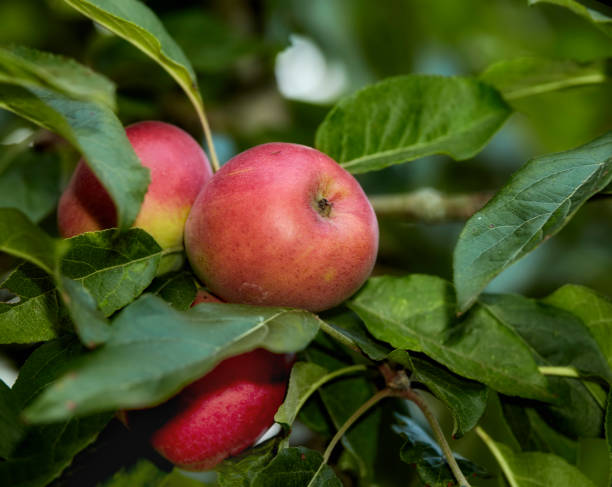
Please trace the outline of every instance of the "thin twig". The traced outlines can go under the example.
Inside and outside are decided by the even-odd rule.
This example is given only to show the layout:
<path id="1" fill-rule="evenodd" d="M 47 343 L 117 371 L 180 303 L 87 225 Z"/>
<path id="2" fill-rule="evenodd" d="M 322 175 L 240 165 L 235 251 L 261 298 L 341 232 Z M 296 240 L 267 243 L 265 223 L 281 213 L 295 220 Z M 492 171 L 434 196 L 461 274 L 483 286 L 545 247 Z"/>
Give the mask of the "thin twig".
<path id="1" fill-rule="evenodd" d="M 401 397 L 408 399 L 415 403 L 424 414 L 434 433 L 437 441 L 440 446 L 450 468 L 457 481 L 461 487 L 470 487 L 470 485 L 460 469 L 438 422 L 433 413 L 418 393 L 412 389 L 396 390 L 396 394 Z"/>
<path id="2" fill-rule="evenodd" d="M 323 455 L 323 464 L 327 463 L 335 447 L 350 427 L 367 411 L 381 400 L 387 397 L 394 395 L 394 391 L 390 389 L 386 388 L 379 391 L 375 394 L 367 401 L 360 406 L 346 421 L 338 430 L 327 447 Z"/>

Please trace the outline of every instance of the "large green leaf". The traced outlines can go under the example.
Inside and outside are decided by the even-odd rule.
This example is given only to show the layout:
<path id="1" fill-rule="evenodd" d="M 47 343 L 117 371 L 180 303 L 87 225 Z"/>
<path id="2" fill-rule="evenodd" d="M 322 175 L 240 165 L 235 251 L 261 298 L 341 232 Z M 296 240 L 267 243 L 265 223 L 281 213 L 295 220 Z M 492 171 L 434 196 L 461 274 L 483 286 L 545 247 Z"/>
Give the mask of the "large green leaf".
<path id="1" fill-rule="evenodd" d="M 203 112 L 202 101 L 194 71 L 189 61 L 179 46 L 168 33 L 161 22 L 152 10 L 139 0 L 70 0 L 64 0 L 72 7 L 93 20 L 134 45 L 158 63 L 173 77 L 186 93 L 199 113 Z"/>
<path id="2" fill-rule="evenodd" d="M 80 283 L 91 293 L 104 315 L 108 316 L 131 302 L 147 288 L 155 276 L 162 254 L 162 250 L 152 237 L 141 229 L 132 229 L 118 236 L 114 230 L 84 233 L 70 239 L 70 250 L 63 256 L 61 268 L 63 275 Z"/>
<path id="3" fill-rule="evenodd" d="M 562 61 L 543 58 L 528 57 L 496 62 L 481 74 L 480 79 L 498 89 L 507 101 L 514 100 L 570 88 L 594 84 L 600 84 L 610 80 L 609 65 L 604 61 L 582 63 L 566 60 Z"/>
<path id="4" fill-rule="evenodd" d="M 32 264 L 27 263 L 20 266 L 12 272 L 4 282 L 0 284 L 0 288 L 6 288 L 17 296 L 9 303 L 0 303 L 0 343 L 33 343 L 52 339 L 58 336 L 60 323 L 59 306 L 55 284 L 48 274 Z"/>
<path id="5" fill-rule="evenodd" d="M 612 179 L 612 131 L 583 146 L 566 152 L 542 156 L 531 160 L 512 176 L 510 180 L 483 209 L 474 214 L 466 224 L 460 236 L 454 252 L 454 279 L 460 311 L 465 311 L 476 299 L 478 295 L 492 278 L 561 230 L 588 199 L 606 186 Z"/>
<path id="6" fill-rule="evenodd" d="M 488 388 L 479 382 L 468 380 L 458 376 L 441 367 L 419 358 L 411 357 L 411 361 L 413 368 L 413 381 L 420 382 L 427 386 L 435 396 L 443 402 L 450 410 L 454 421 L 453 436 L 460 437 L 472 429 L 476 425 L 486 409 L 488 393 Z"/>
<path id="7" fill-rule="evenodd" d="M 382 450 L 381 441 L 381 427 L 383 419 L 381 406 L 370 410 L 360 418 L 359 422 L 353 425 L 342 438 L 342 444 L 352 456 L 356 465 L 356 474 L 366 483 L 374 483 L 377 476 L 379 455 Z M 336 430 L 342 426 L 360 406 L 372 397 L 376 391 L 374 384 L 364 376 L 341 377 L 318 388 L 322 402 Z M 343 359 L 335 350 L 320 350 L 314 347 L 309 347 L 305 352 L 310 361 L 332 372 L 341 370 L 354 364 Z"/>
<path id="8" fill-rule="evenodd" d="M 51 213 L 56 208 L 60 193 L 60 184 L 62 175 L 60 158 L 57 153 L 26 150 L 21 152 L 4 166 L 5 162 L 4 157 L 0 161 L 0 208 L 15 208 L 19 209 L 34 222 L 38 222 Z"/>
<path id="9" fill-rule="evenodd" d="M 364 321 L 369 330 L 377 339 L 385 341 L 397 348 L 423 352 L 461 376 L 479 381 L 505 394 L 550 401 L 554 397 L 548 392 L 546 378 L 540 374 L 530 349 L 519 336 L 489 313 L 485 308 L 478 306 L 459 321 L 454 320 L 454 294 L 451 284 L 437 277 L 424 275 L 412 275 L 401 278 L 387 276 L 371 278 L 349 305 Z"/>
<path id="10" fill-rule="evenodd" d="M 44 52 L 21 46 L 12 46 L 10 47 L 0 47 L 0 82 L 27 87 L 41 87 L 60 92 L 70 97 L 105 105 L 112 110 L 116 109 L 115 98 L 115 86 L 110 80 L 71 59 L 51 53 Z"/>
<path id="11" fill-rule="evenodd" d="M 28 261 L 36 265 L 52 275 L 57 275 L 60 257 L 67 248 L 67 244 L 50 237 L 33 223 L 19 210 L 8 208 L 0 208 L 0 251 Z"/>
<path id="12" fill-rule="evenodd" d="M 433 154 L 446 154 L 458 160 L 469 159 L 480 151 L 508 117 L 511 111 L 497 91 L 484 83 L 470 78 L 449 78 L 425 75 L 409 75 L 381 81 L 341 100 L 330 112 L 316 133 L 316 147 L 330 156 L 352 173 L 362 173 L 409 161 Z"/>
<path id="13" fill-rule="evenodd" d="M 392 350 L 387 344 L 375 340 L 368 332 L 360 318 L 353 312 L 343 307 L 339 307 L 323 313 L 320 316 L 327 326 L 325 331 L 341 343 L 357 347 L 369 357 L 373 360 L 378 361 L 385 360 Z"/>
<path id="14" fill-rule="evenodd" d="M 507 446 L 501 443 L 494 442 L 481 428 L 478 432 L 495 457 L 500 466 L 505 477 L 511 487 L 595 487 L 591 481 L 574 466 L 557 456 L 549 453 L 535 452 L 517 453 Z"/>
<path id="15" fill-rule="evenodd" d="M 102 313 L 99 309 L 95 300 L 91 294 L 80 284 L 75 281 L 64 277 L 61 282 L 62 283 L 61 290 L 63 301 L 67 308 L 77 333 L 82 343 L 91 348 L 103 343 L 110 337 L 110 331 L 109 324 Z"/>
<path id="16" fill-rule="evenodd" d="M 413 420 L 405 416 L 397 415 L 398 423 L 393 426 L 394 431 L 405 440 L 400 452 L 400 456 L 403 461 L 411 465 L 415 465 L 419 476 L 423 483 L 432 487 L 447 487 L 455 484 L 455 479 L 438 444 Z M 454 453 L 457 462 L 463 474 L 469 478 L 486 475 L 486 471 L 481 467 Z"/>
<path id="17" fill-rule="evenodd" d="M 266 467 L 257 474 L 252 483 L 252 487 L 341 487 L 342 484 L 329 465 L 322 465 L 322 454 L 304 447 L 283 448 L 278 454 Z"/>
<path id="18" fill-rule="evenodd" d="M 583 286 L 573 285 L 568 284 L 560 288 L 543 300 L 544 302 L 568 311 L 578 317 L 590 330 L 607 360 L 609 366 L 612 368 L 612 301 L 608 298 L 599 294 L 592 290 Z"/>
<path id="19" fill-rule="evenodd" d="M 0 379 L 0 458 L 8 458 L 23 435 L 25 429 L 19 418 L 19 405 L 10 388 Z"/>
<path id="20" fill-rule="evenodd" d="M 162 471 L 151 462 L 143 459 L 133 466 L 128 469 L 123 469 L 116 473 L 109 479 L 99 485 L 99 487 L 204 487 L 204 484 L 197 480 L 189 478 L 183 475 L 176 469 L 169 473 Z"/>
<path id="21" fill-rule="evenodd" d="M 177 309 L 183 311 L 189 309 L 193 302 L 196 296 L 197 290 L 193 274 L 183 271 L 168 274 L 155 278 L 147 290 L 147 291 L 158 295 Z"/>
<path id="22" fill-rule="evenodd" d="M 512 329 L 520 336 L 531 349 L 534 356 L 540 365 L 568 366 L 573 367 L 588 375 L 601 377 L 610 382 L 611 373 L 607 363 L 596 342 L 582 322 L 568 312 L 516 295 L 482 295 L 480 302 L 499 322 Z M 572 378 L 550 377 L 549 382 L 551 391 L 560 399 L 556 404 L 539 406 L 549 420 L 554 422 L 560 430 L 571 436 L 598 436 L 601 429 L 602 412 L 593 397 L 581 382 Z"/>
<path id="23" fill-rule="evenodd" d="M 276 439 L 268 441 L 248 449 L 244 452 L 238 455 L 229 457 L 216 467 L 217 474 L 217 484 L 221 487 L 251 487 L 254 478 L 274 457 L 280 441 L 278 437 Z"/>
<path id="24" fill-rule="evenodd" d="M 609 475 L 608 478 L 608 484 L 612 486 L 612 388 L 608 395 L 605 418 L 605 436 L 607 444 L 609 461 L 608 468 Z"/>
<path id="25" fill-rule="evenodd" d="M 503 323 L 517 332 L 541 359 L 546 365 L 567 366 L 572 366 L 585 375 L 601 377 L 608 382 L 612 382 L 612 373 L 606 359 L 594 338 L 583 322 L 572 314 L 556 307 L 517 295 L 485 294 L 479 300 L 480 304 Z"/>
<path id="26" fill-rule="evenodd" d="M 26 410 L 26 417 L 33 422 L 55 421 L 96 412 L 124 408 L 138 408 L 162 402 L 186 385 L 202 376 L 226 357 L 242 353 L 261 346 L 276 353 L 295 352 L 305 347 L 318 332 L 318 320 L 307 311 L 215 303 L 200 304 L 186 312 L 177 311 L 161 299 L 153 295 L 144 295 L 122 311 L 113 323 L 110 336 L 103 347 L 96 349 L 73 363 L 70 371 L 48 389 Z"/>
<path id="27" fill-rule="evenodd" d="M 290 377 L 289 384 L 285 400 L 276 413 L 275 418 L 276 422 L 290 426 L 292 425 L 300 410 L 311 395 L 316 392 L 319 387 L 335 378 L 365 370 L 365 366 L 360 365 L 350 366 L 338 369 L 332 372 L 314 363 L 306 362 L 298 362 L 293 366 Z"/>
<path id="28" fill-rule="evenodd" d="M 91 168 L 111 196 L 116 206 L 118 226 L 122 228 L 130 227 L 137 215 L 149 183 L 149 170 L 142 166 L 131 145 L 119 120 L 107 106 L 90 101 L 71 98 L 46 88 L 28 87 L 0 83 L 0 107 L 11 111 L 31 121 L 64 137 L 82 153 Z"/>
<path id="29" fill-rule="evenodd" d="M 109 413 L 86 418 L 74 419 L 67 422 L 50 425 L 29 427 L 22 441 L 18 444 L 7 461 L 0 463 L 0 485 L 15 487 L 45 487 L 71 463 L 75 455 L 93 441 L 111 418 Z M 69 360 L 82 353 L 82 349 L 78 343 L 68 338 L 50 342 L 40 347 L 30 356 L 21 369 L 17 381 L 13 387 L 13 392 L 20 408 L 29 402 L 31 398 L 53 381 L 64 371 Z"/>
<path id="30" fill-rule="evenodd" d="M 578 0 L 528 0 L 530 5 L 541 3 L 546 3 L 558 5 L 569 9 L 578 15 L 593 23 L 604 32 L 612 37 L 612 8 L 609 4 L 605 5 L 601 2 Z"/>

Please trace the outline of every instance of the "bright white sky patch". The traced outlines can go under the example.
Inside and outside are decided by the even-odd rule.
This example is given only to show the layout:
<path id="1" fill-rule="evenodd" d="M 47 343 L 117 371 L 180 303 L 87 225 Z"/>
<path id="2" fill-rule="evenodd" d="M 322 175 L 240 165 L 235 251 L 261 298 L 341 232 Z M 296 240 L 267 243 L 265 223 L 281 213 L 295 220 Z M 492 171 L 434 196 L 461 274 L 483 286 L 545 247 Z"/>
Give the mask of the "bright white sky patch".
<path id="1" fill-rule="evenodd" d="M 287 98 L 302 101 L 317 103 L 332 102 L 344 93 L 348 85 L 347 70 L 341 62 L 327 60 L 320 48 L 309 38 L 294 34 L 290 36 L 291 45 L 279 54 L 276 59 L 275 70 L 277 83 L 281 94 Z"/>

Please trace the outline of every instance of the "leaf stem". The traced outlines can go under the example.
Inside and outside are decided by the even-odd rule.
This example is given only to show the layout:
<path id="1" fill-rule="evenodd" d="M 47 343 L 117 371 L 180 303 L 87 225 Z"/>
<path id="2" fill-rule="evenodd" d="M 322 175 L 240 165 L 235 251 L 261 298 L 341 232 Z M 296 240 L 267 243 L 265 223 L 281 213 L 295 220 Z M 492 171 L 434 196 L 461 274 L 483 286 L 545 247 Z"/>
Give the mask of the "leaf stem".
<path id="1" fill-rule="evenodd" d="M 164 256 L 183 252 L 184 248 L 183 246 L 173 246 L 175 247 L 170 247 L 162 250 L 160 253 L 161 256 Z"/>
<path id="2" fill-rule="evenodd" d="M 351 426 L 367 411 L 381 400 L 387 397 L 394 395 L 394 391 L 388 388 L 386 388 L 379 391 L 375 394 L 367 401 L 360 406 L 346 421 L 338 430 L 332 439 L 324 452 L 322 465 L 327 463 L 335 447 L 340 440 Z"/>
<path id="3" fill-rule="evenodd" d="M 511 487 L 520 487 L 512 472 L 512 470 L 501 452 L 491 437 L 479 426 L 474 429 L 477 434 L 486 445 L 489 449 L 493 455 L 500 466 L 507 480 Z"/>
<path id="4" fill-rule="evenodd" d="M 568 366 L 564 367 L 560 366 L 541 366 L 537 368 L 542 375 L 558 376 L 575 378 L 579 378 L 580 376 L 578 372 L 574 367 Z"/>
<path id="5" fill-rule="evenodd" d="M 211 130 L 204 109 L 204 104 L 200 97 L 195 98 L 191 92 L 186 90 L 189 97 L 195 107 L 198 117 L 203 128 L 206 143 L 209 151 L 213 173 L 218 171 L 220 167 L 219 161 L 216 152 L 213 142 Z"/>
<path id="6" fill-rule="evenodd" d="M 415 403 L 424 414 L 434 433 L 438 443 L 454 476 L 461 487 L 471 487 L 458 465 L 450 447 L 435 416 L 421 396 L 417 392 L 410 388 L 402 390 L 397 390 L 396 395 L 410 400 Z"/>

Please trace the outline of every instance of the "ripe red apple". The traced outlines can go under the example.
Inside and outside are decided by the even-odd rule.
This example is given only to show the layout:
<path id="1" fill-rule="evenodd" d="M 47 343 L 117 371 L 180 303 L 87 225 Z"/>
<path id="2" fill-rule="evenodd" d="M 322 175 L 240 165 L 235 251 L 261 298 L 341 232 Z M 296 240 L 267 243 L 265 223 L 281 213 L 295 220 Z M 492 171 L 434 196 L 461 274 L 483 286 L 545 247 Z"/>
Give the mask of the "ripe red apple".
<path id="1" fill-rule="evenodd" d="M 130 424 L 137 428 L 146 428 L 150 433 L 151 444 L 163 457 L 183 469 L 196 471 L 212 469 L 225 458 L 239 453 L 253 444 L 273 423 L 274 415 L 284 399 L 292 360 L 290 356 L 274 354 L 263 349 L 258 349 L 222 361 L 217 367 L 200 379 L 190 385 L 169 401 L 152 409 L 130 413 Z"/>
<path id="2" fill-rule="evenodd" d="M 304 146 L 286 143 L 270 143 L 254 147 L 232 158 L 214 176 L 195 201 L 185 226 L 185 245 L 188 258 L 196 274 L 214 294 L 229 302 L 297 307 L 315 311 L 327 309 L 340 303 L 356 291 L 370 274 L 376 258 L 378 243 L 378 225 L 373 209 L 358 182 L 332 159 L 317 150 Z"/>
<path id="3" fill-rule="evenodd" d="M 194 200 L 212 173 L 207 157 L 198 143 L 187 133 L 178 127 L 158 121 L 145 121 L 126 127 L 126 134 L 142 164 L 151 170 L 151 182 L 134 225 L 149 232 L 163 248 L 182 246 L 184 224 Z M 117 223 L 116 208 L 108 193 L 83 160 L 81 160 L 59 202 L 58 211 L 58 223 L 60 234 L 64 237 L 69 237 L 85 232 L 115 227 Z"/>

